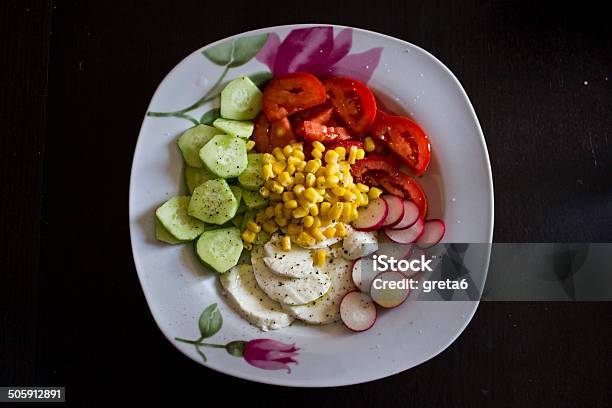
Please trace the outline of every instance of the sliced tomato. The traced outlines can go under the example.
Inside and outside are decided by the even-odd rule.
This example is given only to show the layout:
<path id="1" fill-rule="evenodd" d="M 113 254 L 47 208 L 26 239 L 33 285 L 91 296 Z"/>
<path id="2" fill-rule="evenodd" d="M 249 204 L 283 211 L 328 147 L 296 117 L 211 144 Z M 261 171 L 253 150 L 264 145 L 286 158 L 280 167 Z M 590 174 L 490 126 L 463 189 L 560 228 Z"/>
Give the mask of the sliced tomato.
<path id="1" fill-rule="evenodd" d="M 296 138 L 288 118 L 284 118 L 271 122 L 269 122 L 264 114 L 260 113 L 256 119 L 253 134 L 253 139 L 255 142 L 255 148 L 258 153 L 271 152 L 274 147 L 284 147 Z"/>
<path id="2" fill-rule="evenodd" d="M 334 149 L 337 147 L 344 147 L 347 151 L 353 146 L 355 146 L 362 149 L 365 147 L 364 146 L 363 142 L 356 140 L 342 140 L 340 141 L 336 141 L 332 142 L 328 147 L 327 145 L 327 149 Z"/>
<path id="3" fill-rule="evenodd" d="M 341 127 L 328 126 L 310 121 L 303 121 L 303 137 L 310 142 L 319 141 L 323 143 L 327 143 L 338 140 L 347 140 L 351 138 L 351 136 L 345 128 Z"/>
<path id="4" fill-rule="evenodd" d="M 350 78 L 342 77 L 333 77 L 324 81 L 325 88 L 329 100 L 338 114 L 348 127 L 357 135 L 361 135 L 367 131 L 374 121 L 376 114 L 376 102 L 374 96 L 368 87 L 364 83 Z"/>
<path id="5" fill-rule="evenodd" d="M 308 120 L 319 124 L 330 125 L 334 114 L 334 109 L 332 105 L 328 103 L 324 103 L 313 107 L 297 113 L 291 117 L 296 134 L 302 136 L 304 135 L 303 121 Z"/>
<path id="6" fill-rule="evenodd" d="M 393 116 L 382 113 L 377 115 L 376 120 L 369 131 L 373 137 L 383 142 L 386 147 L 390 150 L 416 175 L 420 175 L 424 173 L 428 166 L 431 156 L 431 147 L 428 139 L 425 133 L 417 123 L 407 117 L 399 116 Z"/>
<path id="7" fill-rule="evenodd" d="M 425 219 L 427 213 L 428 205 L 426 195 L 416 180 L 398 169 L 397 162 L 387 157 L 379 156 L 369 156 L 351 165 L 351 173 L 357 182 L 365 182 L 365 184 L 373 184 L 380 185 L 390 193 L 413 201 L 419 209 L 420 216 Z"/>
<path id="8" fill-rule="evenodd" d="M 325 89 L 321 82 L 314 76 L 310 74 L 302 72 L 297 72 L 274 78 L 267 86 L 263 95 L 263 110 L 267 118 L 271 121 L 278 120 L 292 114 L 325 102 Z"/>

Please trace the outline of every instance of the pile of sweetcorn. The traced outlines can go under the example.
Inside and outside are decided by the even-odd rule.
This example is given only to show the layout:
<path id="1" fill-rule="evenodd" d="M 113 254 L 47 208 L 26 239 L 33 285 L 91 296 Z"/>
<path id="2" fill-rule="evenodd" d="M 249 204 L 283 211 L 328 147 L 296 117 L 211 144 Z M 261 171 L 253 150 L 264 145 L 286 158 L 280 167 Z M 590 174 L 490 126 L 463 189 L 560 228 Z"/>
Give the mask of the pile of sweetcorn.
<path id="1" fill-rule="evenodd" d="M 344 237 L 346 233 L 345 225 L 359 218 L 358 208 L 367 205 L 370 199 L 378 198 L 382 190 L 359 183 L 354 183 L 350 170 L 350 166 L 365 156 L 365 151 L 353 145 L 348 150 L 341 146 L 329 150 L 321 143 L 315 140 L 312 144 L 312 159 L 307 161 L 305 157 L 303 143 L 293 142 L 282 149 L 277 147 L 270 153 L 263 154 L 263 165 L 262 172 L 265 183 L 259 192 L 264 197 L 269 199 L 269 206 L 257 213 L 255 220 L 248 223 L 242 235 L 245 248 L 250 249 L 258 232 L 262 229 L 270 234 L 279 231 L 283 234 L 282 243 L 283 249 L 287 251 L 291 249 L 291 243 L 294 242 L 301 246 L 309 246 L 331 237 Z"/>

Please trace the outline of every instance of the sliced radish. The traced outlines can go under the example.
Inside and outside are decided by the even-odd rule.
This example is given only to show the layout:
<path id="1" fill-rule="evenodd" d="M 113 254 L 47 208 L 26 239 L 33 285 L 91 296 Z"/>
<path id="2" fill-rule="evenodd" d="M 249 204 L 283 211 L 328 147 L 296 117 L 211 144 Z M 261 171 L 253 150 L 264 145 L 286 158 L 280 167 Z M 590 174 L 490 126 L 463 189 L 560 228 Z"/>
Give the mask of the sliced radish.
<path id="1" fill-rule="evenodd" d="M 378 198 L 377 199 L 370 201 L 368 205 L 359 209 L 359 218 L 352 224 L 355 229 L 362 231 L 371 231 L 379 229 L 383 225 L 388 213 L 388 206 L 385 200 Z"/>
<path id="2" fill-rule="evenodd" d="M 369 296 L 358 291 L 351 291 L 344 296 L 340 304 L 340 314 L 342 322 L 351 330 L 357 332 L 365 331 L 373 326 L 377 317 L 377 311 L 374 303 Z"/>
<path id="3" fill-rule="evenodd" d="M 419 218 L 413 225 L 408 228 L 399 230 L 392 229 L 388 228 L 384 229 L 384 231 L 388 238 L 397 243 L 403 244 L 407 244 L 412 243 L 418 240 L 422 234 L 424 229 L 424 224 L 423 220 Z"/>
<path id="4" fill-rule="evenodd" d="M 403 202 L 403 215 L 401 220 L 396 224 L 392 226 L 392 229 L 404 229 L 408 228 L 414 224 L 419 218 L 420 213 L 418 208 L 414 202 L 405 200 Z"/>
<path id="5" fill-rule="evenodd" d="M 408 296 L 410 291 L 409 287 L 408 278 L 403 273 L 395 271 L 387 271 L 378 274 L 372 282 L 370 290 L 370 295 L 375 303 L 384 308 L 393 308 L 398 306 L 404 302 Z"/>
<path id="6" fill-rule="evenodd" d="M 404 212 L 404 208 L 403 201 L 400 197 L 388 194 L 381 196 L 384 201 L 385 200 L 388 206 L 388 213 L 382 227 L 390 227 L 395 225 L 400 222 L 403 216 Z"/>
<path id="7" fill-rule="evenodd" d="M 439 219 L 429 220 L 424 223 L 424 229 L 422 234 L 415 243 L 421 248 L 428 248 L 440 242 L 445 232 L 445 223 Z"/>
<path id="8" fill-rule="evenodd" d="M 376 275 L 373 266 L 373 261 L 371 257 L 364 258 L 359 258 L 353 262 L 352 271 L 352 280 L 355 285 L 361 292 L 368 293 L 371 285 L 372 281 Z"/>

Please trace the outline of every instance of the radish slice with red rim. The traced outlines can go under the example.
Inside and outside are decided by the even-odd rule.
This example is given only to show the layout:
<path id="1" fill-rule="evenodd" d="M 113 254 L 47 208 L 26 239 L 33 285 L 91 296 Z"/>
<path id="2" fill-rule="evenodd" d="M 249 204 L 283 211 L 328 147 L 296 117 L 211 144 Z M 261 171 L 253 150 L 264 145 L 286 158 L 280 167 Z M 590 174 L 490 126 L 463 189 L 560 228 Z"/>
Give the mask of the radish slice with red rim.
<path id="1" fill-rule="evenodd" d="M 423 232 L 416 242 L 419 247 L 425 249 L 431 247 L 441 241 L 444 235 L 445 231 L 445 223 L 439 219 L 429 220 L 424 223 L 424 228 Z"/>
<path id="2" fill-rule="evenodd" d="M 410 291 L 409 287 L 408 278 L 403 273 L 395 271 L 386 271 L 377 275 L 372 282 L 370 290 L 370 295 L 373 301 L 378 305 L 385 308 L 393 308 L 402 304 L 408 296 Z"/>
<path id="3" fill-rule="evenodd" d="M 424 222 L 419 218 L 413 225 L 408 228 L 399 230 L 388 228 L 384 229 L 385 235 L 394 242 L 402 244 L 409 244 L 415 242 L 419 239 L 422 234 L 424 230 Z"/>
<path id="4" fill-rule="evenodd" d="M 401 220 L 390 228 L 395 229 L 403 229 L 411 227 L 419 218 L 420 213 L 419 209 L 415 203 L 411 201 L 405 200 L 403 202 L 403 215 Z"/>
<path id="5" fill-rule="evenodd" d="M 395 225 L 401 221 L 404 213 L 404 208 L 403 201 L 400 197 L 388 194 L 379 197 L 385 200 L 388 206 L 388 214 L 382 226 L 383 227 L 390 227 Z"/>
<path id="6" fill-rule="evenodd" d="M 340 316 L 342 321 L 346 327 L 355 332 L 359 332 L 367 330 L 373 326 L 377 317 L 377 311 L 374 303 L 369 296 L 358 291 L 351 291 L 344 296 L 340 304 Z"/>
<path id="7" fill-rule="evenodd" d="M 363 258 L 359 258 L 353 262 L 352 271 L 352 279 L 354 284 L 361 292 L 368 293 L 372 282 L 377 273 L 374 271 L 373 264 L 373 259 L 370 257 Z"/>
<path id="8" fill-rule="evenodd" d="M 383 225 L 388 213 L 388 206 L 386 201 L 381 198 L 377 198 L 377 199 L 370 201 L 368 205 L 359 209 L 359 218 L 352 224 L 355 229 L 362 231 L 373 231 L 378 229 Z"/>

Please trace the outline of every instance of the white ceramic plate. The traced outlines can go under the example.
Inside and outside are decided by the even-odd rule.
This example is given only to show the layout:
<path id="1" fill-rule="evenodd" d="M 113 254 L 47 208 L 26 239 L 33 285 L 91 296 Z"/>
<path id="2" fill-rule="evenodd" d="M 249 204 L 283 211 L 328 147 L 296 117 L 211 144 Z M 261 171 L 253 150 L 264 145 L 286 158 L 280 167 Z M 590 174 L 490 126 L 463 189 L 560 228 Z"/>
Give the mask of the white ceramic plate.
<path id="1" fill-rule="evenodd" d="M 381 313 L 373 329 L 359 334 L 351 333 L 338 324 L 321 327 L 296 324 L 283 330 L 264 333 L 250 325 L 232 310 L 221 295 L 216 274 L 206 270 L 196 258 L 193 245 L 166 245 L 155 240 L 154 210 L 171 196 L 185 192 L 182 173 L 183 161 L 175 143 L 176 138 L 190 126 L 189 117 L 197 119 L 219 103 L 217 98 L 193 109 L 164 117 L 145 116 L 133 158 L 130 191 L 130 226 L 133 255 L 141 284 L 153 316 L 164 335 L 185 355 L 217 371 L 258 382 L 292 386 L 338 386 L 374 380 L 406 370 L 428 360 L 444 350 L 461 334 L 476 310 L 478 302 L 417 302 L 409 300 L 396 309 Z M 202 98 L 225 72 L 221 85 L 238 76 L 273 70 L 276 74 L 299 70 L 349 75 L 366 81 L 388 108 L 411 116 L 420 123 L 430 137 L 433 152 L 431 166 L 421 180 L 429 198 L 431 218 L 443 218 L 448 225 L 444 242 L 491 243 L 493 227 L 493 189 L 489 160 L 484 138 L 470 101 L 455 76 L 431 54 L 409 43 L 374 32 L 338 26 L 292 25 L 261 29 L 227 38 L 197 50 L 180 62 L 164 79 L 155 92 L 147 111 L 172 112 L 189 106 Z M 300 350 L 290 354 L 299 364 L 290 364 L 291 372 L 269 365 L 263 369 L 249 364 L 248 358 L 234 357 L 221 348 L 202 348 L 207 358 L 206 363 L 192 345 L 176 342 L 175 337 L 198 339 L 198 319 L 203 310 L 215 302 L 223 318 L 222 329 L 206 341 L 220 345 L 237 340 L 250 341 L 263 338 L 294 345 Z M 490 254 L 479 245 L 465 257 L 466 266 L 485 275 Z M 248 343 L 252 352 L 263 344 L 279 345 L 257 342 Z M 280 361 L 276 367 L 287 367 Z"/>

